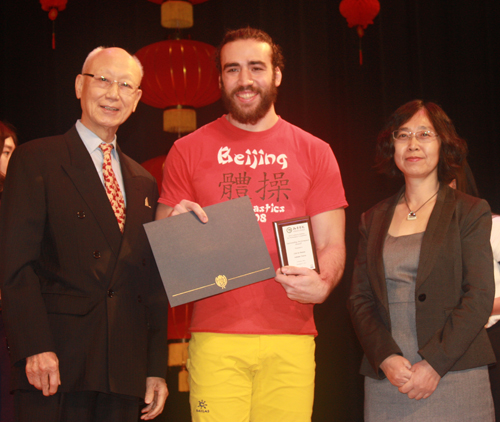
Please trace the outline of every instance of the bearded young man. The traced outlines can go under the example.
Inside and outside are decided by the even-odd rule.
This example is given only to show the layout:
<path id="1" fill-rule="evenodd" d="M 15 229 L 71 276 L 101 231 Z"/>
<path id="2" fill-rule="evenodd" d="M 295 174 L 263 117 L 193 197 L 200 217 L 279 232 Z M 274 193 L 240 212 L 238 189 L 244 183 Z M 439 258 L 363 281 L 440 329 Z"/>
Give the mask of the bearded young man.
<path id="1" fill-rule="evenodd" d="M 218 50 L 217 63 L 219 69 L 222 100 L 229 113 L 176 142 L 166 160 L 162 192 L 156 216 L 159 219 L 191 210 L 207 221 L 200 206 L 206 206 L 246 195 L 250 197 L 265 240 L 277 272 L 274 278 L 196 302 L 191 325 L 192 338 L 189 345 L 190 399 L 193 421 L 216 422 L 250 421 L 255 422 L 310 422 L 313 406 L 315 365 L 314 356 L 316 331 L 313 315 L 313 305 L 324 301 L 341 278 L 345 260 L 345 218 L 344 209 L 347 205 L 337 162 L 328 144 L 281 119 L 276 113 L 274 105 L 282 78 L 283 58 L 280 49 L 265 32 L 249 27 L 226 33 Z M 310 269 L 289 266 L 280 268 L 272 226 L 272 221 L 310 215 L 321 271 L 321 275 Z"/>

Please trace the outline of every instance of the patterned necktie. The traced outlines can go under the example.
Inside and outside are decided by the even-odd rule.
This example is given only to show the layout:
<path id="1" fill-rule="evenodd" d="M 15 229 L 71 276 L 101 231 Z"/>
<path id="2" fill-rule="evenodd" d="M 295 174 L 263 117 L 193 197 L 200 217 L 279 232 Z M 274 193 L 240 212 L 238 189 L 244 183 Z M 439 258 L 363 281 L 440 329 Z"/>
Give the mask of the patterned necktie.
<path id="1" fill-rule="evenodd" d="M 125 221 L 125 212 L 126 214 L 124 199 L 111 164 L 111 151 L 114 147 L 113 144 L 103 143 L 98 146 L 103 152 L 104 157 L 103 166 L 103 173 L 106 193 L 116 217 L 120 230 L 123 233 Z"/>

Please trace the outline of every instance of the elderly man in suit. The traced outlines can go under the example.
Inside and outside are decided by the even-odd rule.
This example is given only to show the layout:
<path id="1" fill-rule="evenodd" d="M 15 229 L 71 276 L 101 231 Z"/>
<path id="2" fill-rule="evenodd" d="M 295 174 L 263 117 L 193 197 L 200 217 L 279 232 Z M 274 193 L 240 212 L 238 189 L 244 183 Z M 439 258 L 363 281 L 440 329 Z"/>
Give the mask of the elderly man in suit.
<path id="1" fill-rule="evenodd" d="M 136 58 L 119 48 L 99 48 L 89 54 L 75 83 L 76 95 L 81 101 L 82 117 L 65 135 L 32 141 L 17 148 L 10 162 L 0 213 L 0 276 L 7 334 L 14 371 L 13 384 L 18 421 L 69 421 L 74 422 L 107 421 L 137 421 L 141 397 L 147 404 L 142 410 L 142 419 L 149 420 L 161 413 L 168 393 L 165 381 L 166 369 L 167 301 L 143 226 L 154 218 L 158 192 L 154 178 L 138 164 L 122 153 L 116 144 L 116 131 L 137 107 L 141 94 L 142 67 Z"/>

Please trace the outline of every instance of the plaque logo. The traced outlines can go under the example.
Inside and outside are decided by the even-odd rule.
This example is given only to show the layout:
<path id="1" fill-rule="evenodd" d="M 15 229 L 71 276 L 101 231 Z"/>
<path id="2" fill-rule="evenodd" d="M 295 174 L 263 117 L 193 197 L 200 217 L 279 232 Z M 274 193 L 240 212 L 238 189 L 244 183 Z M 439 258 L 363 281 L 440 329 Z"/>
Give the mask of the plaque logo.
<path id="1" fill-rule="evenodd" d="M 215 280 L 216 285 L 220 287 L 221 289 L 225 289 L 225 288 L 227 284 L 227 280 L 226 276 L 222 275 L 220 275 L 216 277 Z"/>

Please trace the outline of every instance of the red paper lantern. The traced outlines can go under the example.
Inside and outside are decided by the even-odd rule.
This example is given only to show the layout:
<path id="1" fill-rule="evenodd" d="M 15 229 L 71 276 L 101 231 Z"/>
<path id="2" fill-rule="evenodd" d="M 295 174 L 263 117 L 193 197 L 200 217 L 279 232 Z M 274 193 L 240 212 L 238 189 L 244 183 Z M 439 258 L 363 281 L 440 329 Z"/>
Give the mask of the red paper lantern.
<path id="1" fill-rule="evenodd" d="M 198 41 L 186 40 L 168 40 L 155 43 L 142 48 L 136 54 L 144 67 L 144 77 L 141 84 L 143 92 L 141 99 L 144 103 L 157 108 L 167 109 L 164 113 L 164 130 L 176 133 L 189 132 L 196 129 L 195 112 L 189 109 L 205 106 L 212 103 L 220 98 L 220 90 L 218 80 L 218 73 L 213 58 L 215 51 L 213 46 Z M 189 114 L 194 115 L 194 123 L 182 121 Z"/>
<path id="2" fill-rule="evenodd" d="M 161 188 L 163 177 L 163 172 L 164 164 L 166 159 L 166 155 L 161 155 L 146 161 L 141 164 L 152 176 L 156 179 L 159 192 L 161 195 Z"/>
<path id="3" fill-rule="evenodd" d="M 364 29 L 366 29 L 369 24 L 373 24 L 373 20 L 378 14 L 380 10 L 380 4 L 378 0 L 342 0 L 339 6 L 340 13 L 347 19 L 348 25 L 350 28 L 356 26 L 359 38 L 360 38 L 360 64 L 362 64 L 361 38 L 364 34 Z"/>
<path id="4" fill-rule="evenodd" d="M 40 0 L 40 5 L 41 3 L 42 10 L 49 12 L 48 15 L 49 19 L 53 21 L 52 44 L 52 49 L 55 49 L 55 22 L 54 22 L 58 15 L 58 12 L 63 10 L 66 8 L 67 0 Z"/>
<path id="5" fill-rule="evenodd" d="M 67 0 L 40 0 L 41 5 L 43 10 L 49 12 L 49 17 L 52 21 L 56 19 L 58 12 L 63 10 L 66 8 Z"/>

